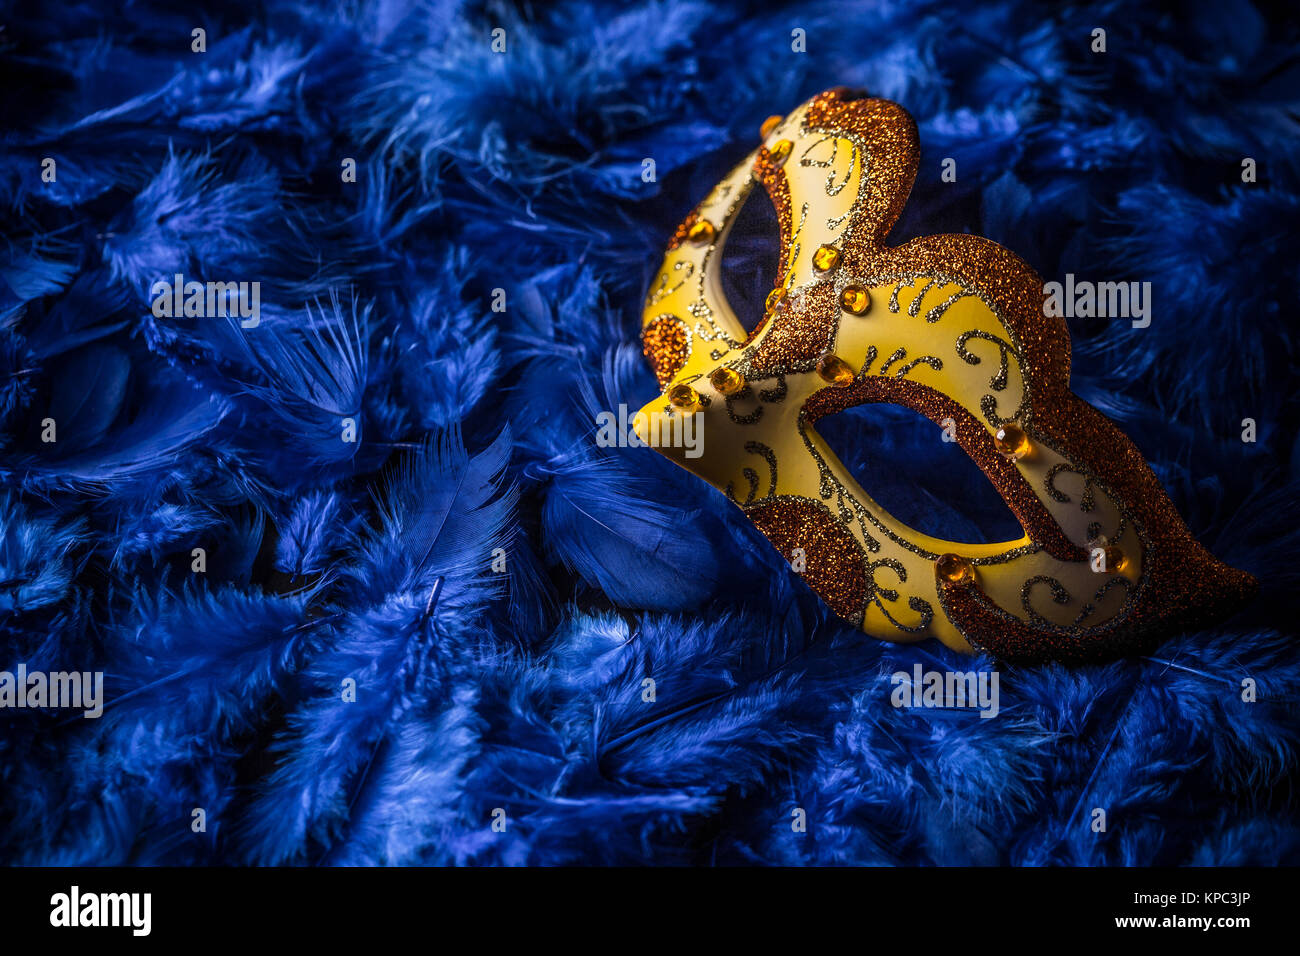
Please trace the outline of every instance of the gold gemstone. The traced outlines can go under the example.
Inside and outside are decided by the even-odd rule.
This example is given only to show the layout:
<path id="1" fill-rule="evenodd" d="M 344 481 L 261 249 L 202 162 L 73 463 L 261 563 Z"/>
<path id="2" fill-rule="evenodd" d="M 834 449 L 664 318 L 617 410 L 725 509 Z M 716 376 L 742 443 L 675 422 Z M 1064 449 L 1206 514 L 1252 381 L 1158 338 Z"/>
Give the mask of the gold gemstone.
<path id="1" fill-rule="evenodd" d="M 765 306 L 766 312 L 773 312 L 786 296 L 786 291 L 784 287 L 779 287 L 773 289 L 766 298 Z"/>
<path id="2" fill-rule="evenodd" d="M 699 220 L 692 225 L 689 230 L 687 236 L 688 240 L 693 243 L 699 245 L 709 244 L 713 242 L 716 236 L 716 231 L 714 226 L 706 220 Z"/>
<path id="3" fill-rule="evenodd" d="M 778 166 L 782 166 L 788 158 L 793 148 L 793 143 L 787 139 L 780 139 L 772 145 L 768 152 L 772 162 Z"/>
<path id="4" fill-rule="evenodd" d="M 995 445 L 999 453 L 1009 460 L 1014 461 L 1025 457 L 1031 450 L 1031 442 L 1022 428 L 1013 422 L 1009 422 L 998 429 L 995 435 Z"/>
<path id="5" fill-rule="evenodd" d="M 842 309 L 856 315 L 862 315 L 869 311 L 871 304 L 869 293 L 863 288 L 856 286 L 848 286 L 843 289 L 840 296 L 840 304 Z"/>
<path id="6" fill-rule="evenodd" d="M 721 367 L 714 370 L 710 375 L 710 382 L 714 389 L 723 395 L 733 395 L 743 390 L 747 384 L 744 377 L 734 369 Z"/>
<path id="7" fill-rule="evenodd" d="M 676 384 L 668 392 L 668 400 L 673 407 L 688 412 L 698 410 L 701 406 L 699 393 L 692 387 L 686 384 Z"/>
<path id="8" fill-rule="evenodd" d="M 840 251 L 834 247 L 829 245 L 821 245 L 813 255 L 813 265 L 819 271 L 826 272 L 836 267 L 840 260 Z"/>
<path id="9" fill-rule="evenodd" d="M 945 553 L 938 558 L 935 565 L 936 574 L 945 585 L 955 585 L 973 582 L 975 577 L 974 568 L 968 560 L 961 556 L 954 553 Z"/>
<path id="10" fill-rule="evenodd" d="M 827 382 L 840 387 L 845 387 L 852 384 L 855 376 L 851 367 L 842 359 L 832 353 L 828 352 L 822 354 L 818 359 L 816 369 L 819 375 Z"/>
<path id="11" fill-rule="evenodd" d="M 1089 539 L 1089 555 L 1092 562 L 1096 561 L 1097 551 L 1101 551 L 1103 560 L 1103 567 L 1099 569 L 1093 563 L 1093 570 L 1098 570 L 1110 573 L 1118 573 L 1123 571 L 1129 566 L 1128 557 L 1122 549 L 1110 543 L 1107 537 L 1100 534 Z"/>
<path id="12" fill-rule="evenodd" d="M 766 140 L 768 137 L 783 120 L 783 116 L 779 115 L 772 115 L 763 121 L 760 128 L 760 138 Z"/>

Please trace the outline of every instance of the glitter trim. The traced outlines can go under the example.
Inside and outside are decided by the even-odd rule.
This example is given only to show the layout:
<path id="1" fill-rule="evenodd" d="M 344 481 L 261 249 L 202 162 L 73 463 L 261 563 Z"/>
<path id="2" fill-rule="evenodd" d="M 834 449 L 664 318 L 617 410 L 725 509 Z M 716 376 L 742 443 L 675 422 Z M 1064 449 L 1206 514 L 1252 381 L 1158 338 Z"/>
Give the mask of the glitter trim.
<path id="1" fill-rule="evenodd" d="M 802 548 L 805 554 L 806 567 L 802 575 L 809 585 L 838 615 L 856 625 L 861 622 L 868 598 L 874 591 L 864 551 L 852 534 L 839 522 L 825 505 L 805 498 L 775 496 L 746 508 L 746 514 L 786 560 L 791 560 L 794 548 Z"/>
<path id="2" fill-rule="evenodd" d="M 664 313 L 647 323 L 643 330 L 643 352 L 655 373 L 661 387 L 665 387 L 685 364 L 691 353 L 691 337 L 685 323 L 674 315 Z"/>

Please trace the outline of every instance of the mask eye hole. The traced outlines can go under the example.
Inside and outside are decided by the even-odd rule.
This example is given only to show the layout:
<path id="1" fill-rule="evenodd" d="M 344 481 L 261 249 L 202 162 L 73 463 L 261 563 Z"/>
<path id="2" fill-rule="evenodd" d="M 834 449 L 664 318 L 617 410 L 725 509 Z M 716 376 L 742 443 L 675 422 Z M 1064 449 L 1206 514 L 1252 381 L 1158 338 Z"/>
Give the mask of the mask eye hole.
<path id="1" fill-rule="evenodd" d="M 942 428 L 919 413 L 903 406 L 871 402 L 818 419 L 814 428 L 865 492 L 896 519 L 924 534 L 949 541 L 974 544 L 1012 541 L 1023 537 L 1023 529 L 994 486 L 957 443 L 944 441 Z"/>
<path id="2" fill-rule="evenodd" d="M 755 186 L 736 216 L 724 247 L 721 262 L 721 274 L 723 294 L 747 333 L 752 333 L 764 314 L 766 298 L 772 290 L 780 260 L 779 227 L 775 209 L 765 190 Z"/>

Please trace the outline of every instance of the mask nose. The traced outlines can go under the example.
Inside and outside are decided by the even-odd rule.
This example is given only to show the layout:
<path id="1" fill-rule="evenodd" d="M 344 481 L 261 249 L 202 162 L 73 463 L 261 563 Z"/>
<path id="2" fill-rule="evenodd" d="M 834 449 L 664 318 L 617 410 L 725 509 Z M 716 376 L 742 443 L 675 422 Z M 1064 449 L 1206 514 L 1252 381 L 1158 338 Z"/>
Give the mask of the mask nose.
<path id="1" fill-rule="evenodd" d="M 758 433 L 740 428 L 727 403 L 746 389 L 745 378 L 727 364 L 731 355 L 721 356 L 722 363 L 702 374 L 689 376 L 686 380 L 668 384 L 664 392 L 641 408 L 632 419 L 632 429 L 641 441 L 691 473 L 720 489 L 743 478 L 744 459 L 749 452 L 745 444 Z"/>
<path id="2" fill-rule="evenodd" d="M 632 424 L 634 432 L 643 443 L 653 447 L 652 437 L 657 427 L 654 416 L 662 412 L 662 407 L 665 402 L 664 396 L 661 395 L 652 400 L 638 411 L 634 416 Z"/>
<path id="3" fill-rule="evenodd" d="M 652 400 L 637 412 L 632 423 L 635 432 L 641 441 L 681 466 L 698 474 L 698 467 L 693 467 L 699 460 L 703 451 L 703 425 L 705 414 L 699 407 L 691 408 L 675 407 L 666 392 Z"/>

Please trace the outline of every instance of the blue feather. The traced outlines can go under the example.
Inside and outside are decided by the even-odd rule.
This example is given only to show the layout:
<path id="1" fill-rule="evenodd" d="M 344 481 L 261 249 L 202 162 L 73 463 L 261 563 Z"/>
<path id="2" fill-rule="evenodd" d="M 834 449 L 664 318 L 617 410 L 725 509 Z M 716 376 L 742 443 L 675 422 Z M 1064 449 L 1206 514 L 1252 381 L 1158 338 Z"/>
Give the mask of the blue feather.
<path id="1" fill-rule="evenodd" d="M 302 703 L 289 718 L 289 729 L 277 742 L 282 762 L 266 783 L 241 839 L 251 857 L 267 862 L 317 859 L 354 826 L 366 827 L 369 812 L 390 813 L 381 795 L 391 773 L 402 772 L 390 763 L 391 748 L 403 746 L 423 718 L 441 713 L 457 696 L 453 675 L 472 660 L 472 641 L 492 592 L 491 552 L 504 538 L 513 497 L 500 483 L 510 447 L 509 432 L 471 458 L 453 430 L 402 461 L 391 474 L 378 505 L 378 526 L 357 533 L 351 565 L 327 600 L 346 600 L 355 610 L 335 614 L 330 642 L 308 665 L 303 676 Z M 355 701 L 347 701 L 342 689 L 346 681 L 354 681 Z"/>

